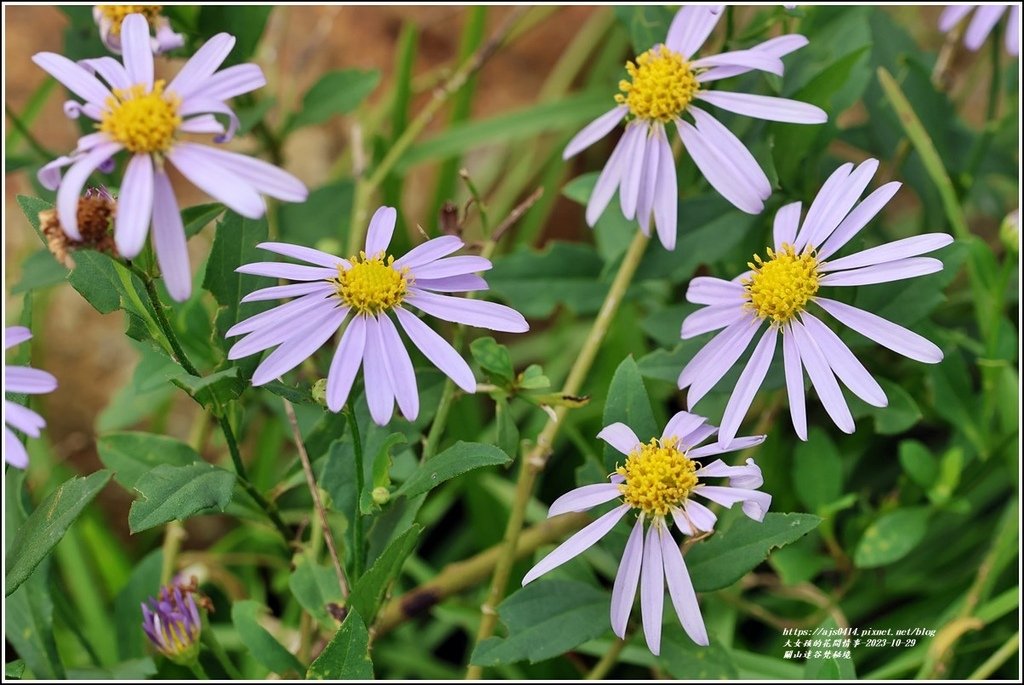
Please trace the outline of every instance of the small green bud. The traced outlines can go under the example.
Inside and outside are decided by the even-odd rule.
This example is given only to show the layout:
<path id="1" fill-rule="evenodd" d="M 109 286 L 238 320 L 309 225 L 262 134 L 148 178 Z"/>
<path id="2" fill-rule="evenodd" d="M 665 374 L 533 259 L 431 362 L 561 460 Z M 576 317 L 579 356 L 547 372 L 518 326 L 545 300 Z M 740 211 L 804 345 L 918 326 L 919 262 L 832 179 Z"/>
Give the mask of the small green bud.
<path id="1" fill-rule="evenodd" d="M 1019 223 L 1019 209 L 1011 212 L 1003 219 L 1000 228 L 1000 237 L 1006 249 L 1011 255 L 1015 255 L 1019 253 L 1020 240 Z"/>
<path id="2" fill-rule="evenodd" d="M 372 490 L 372 498 L 375 504 L 382 506 L 390 500 L 390 491 L 385 487 L 377 487 Z"/>
<path id="3" fill-rule="evenodd" d="M 322 406 L 327 406 L 326 395 L 327 379 L 318 379 L 313 385 L 311 389 L 311 395 L 314 401 Z"/>

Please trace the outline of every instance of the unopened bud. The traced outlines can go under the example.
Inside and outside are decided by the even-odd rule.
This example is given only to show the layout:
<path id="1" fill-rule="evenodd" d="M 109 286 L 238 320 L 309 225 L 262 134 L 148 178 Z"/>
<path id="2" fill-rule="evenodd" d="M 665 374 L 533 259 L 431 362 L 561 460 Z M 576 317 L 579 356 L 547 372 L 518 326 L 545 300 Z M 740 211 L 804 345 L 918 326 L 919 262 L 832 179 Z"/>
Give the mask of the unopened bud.
<path id="1" fill-rule="evenodd" d="M 390 491 L 385 487 L 375 487 L 371 493 L 374 503 L 380 506 L 382 506 L 390 500 Z"/>
<path id="2" fill-rule="evenodd" d="M 326 394 L 327 380 L 322 378 L 316 381 L 311 388 L 311 395 L 314 401 L 322 406 L 327 406 Z"/>
<path id="3" fill-rule="evenodd" d="M 1019 253 L 1020 240 L 1019 223 L 1019 208 L 1009 213 L 1002 222 L 1000 228 L 1000 237 L 1007 251 L 1011 254 L 1015 255 Z"/>

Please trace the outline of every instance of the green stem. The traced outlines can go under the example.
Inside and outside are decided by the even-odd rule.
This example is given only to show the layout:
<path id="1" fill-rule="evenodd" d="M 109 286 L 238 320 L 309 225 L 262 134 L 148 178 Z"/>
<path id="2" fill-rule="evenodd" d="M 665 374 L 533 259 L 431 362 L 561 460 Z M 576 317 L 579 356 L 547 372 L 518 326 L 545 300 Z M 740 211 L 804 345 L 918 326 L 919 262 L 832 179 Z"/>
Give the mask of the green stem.
<path id="1" fill-rule="evenodd" d="M 623 649 L 627 643 L 627 640 L 618 639 L 610 646 L 608 650 L 586 676 L 585 680 L 603 680 L 605 677 L 615 665 Z"/>
<path id="2" fill-rule="evenodd" d="M 228 675 L 234 680 L 240 680 L 244 678 L 240 671 L 235 666 L 231 661 L 222 645 L 221 645 L 208 621 L 207 620 L 201 635 L 201 641 L 206 645 Z"/>
<path id="3" fill-rule="evenodd" d="M 539 435 L 532 450 L 521 459 L 515 498 L 505 532 L 502 551 L 495 568 L 487 600 L 482 607 L 481 623 L 476 638 L 477 646 L 492 635 L 497 621 L 497 607 L 504 597 L 514 561 L 517 542 L 525 520 L 525 513 L 537 479 L 553 449 L 553 444 L 568 410 L 561 405 Z M 565 382 L 563 392 L 570 395 L 578 395 L 643 256 L 650 239 L 638 230 L 629 247 L 600 310 Z M 484 671 L 481 666 L 469 666 L 466 679 L 480 679 Z"/>
<path id="4" fill-rule="evenodd" d="M 211 680 L 201 665 L 198 659 L 194 661 L 189 663 L 188 667 L 199 680 Z"/>
<path id="5" fill-rule="evenodd" d="M 1018 631 L 1012 636 L 968 677 L 969 680 L 986 680 L 1008 660 L 1014 654 L 1018 651 L 1020 640 L 1020 632 Z"/>
<path id="6" fill-rule="evenodd" d="M 163 555 L 160 585 L 165 585 L 169 584 L 173 576 L 177 558 L 182 542 L 186 536 L 183 524 L 179 521 L 172 521 L 166 525 L 162 549 Z"/>
<path id="7" fill-rule="evenodd" d="M 152 277 L 135 266 L 128 260 L 127 266 L 143 283 L 148 297 L 154 311 L 157 325 L 159 326 L 172 350 L 175 359 L 184 370 L 192 376 L 201 377 L 201 374 L 188 358 L 177 337 L 164 311 L 164 306 L 160 299 L 155 287 L 155 282 Z"/>
<path id="8" fill-rule="evenodd" d="M 286 544 L 291 540 L 291 532 L 280 516 L 276 504 L 267 500 L 251 482 L 248 477 L 246 468 L 242 460 L 237 441 L 227 416 L 218 415 L 216 418 L 224 436 L 239 482 L 247 492 L 265 512 L 270 520 L 282 536 Z"/>
<path id="9" fill-rule="evenodd" d="M 363 519 L 360 508 L 360 501 L 364 487 L 364 471 L 362 446 L 358 426 L 353 408 L 349 407 L 345 410 L 348 426 L 352 436 L 356 475 L 356 494 L 353 517 L 353 560 L 354 574 L 357 578 L 362 575 L 364 562 L 364 536 Z"/>
<path id="10" fill-rule="evenodd" d="M 55 158 L 57 155 L 49 150 L 38 141 L 20 118 L 10 107 L 5 105 L 5 112 L 13 127 L 26 141 L 36 154 L 47 160 Z"/>
<path id="11" fill-rule="evenodd" d="M 270 128 L 266 121 L 261 119 L 254 126 L 252 130 L 260 139 L 271 160 L 275 165 L 279 166 L 283 165 L 284 157 L 282 147 L 282 141 L 278 135 Z"/>

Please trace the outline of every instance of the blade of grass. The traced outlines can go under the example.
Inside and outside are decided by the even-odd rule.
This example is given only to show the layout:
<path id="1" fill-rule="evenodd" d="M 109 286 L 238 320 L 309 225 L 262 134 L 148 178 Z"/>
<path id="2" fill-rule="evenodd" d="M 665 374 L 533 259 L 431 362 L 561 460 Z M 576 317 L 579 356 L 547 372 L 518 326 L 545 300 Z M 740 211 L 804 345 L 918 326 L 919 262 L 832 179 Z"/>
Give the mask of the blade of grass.
<path id="1" fill-rule="evenodd" d="M 397 46 L 395 66 L 395 86 L 393 102 L 391 110 L 391 144 L 393 145 L 408 125 L 410 104 L 413 86 L 412 79 L 412 70 L 415 59 L 419 33 L 415 23 L 405 22 Z M 399 208 L 396 231 L 401 234 L 405 232 L 405 224 L 401 210 L 401 200 L 404 184 L 404 176 L 392 172 L 382 182 L 381 191 L 384 204 Z"/>
<path id="2" fill-rule="evenodd" d="M 38 116 L 57 83 L 55 79 L 45 78 L 29 98 L 22 112 L 18 118 L 21 124 L 29 129 Z M 23 132 L 17 128 L 13 128 L 7 135 L 6 145 L 8 150 L 15 149 L 24 136 Z"/>

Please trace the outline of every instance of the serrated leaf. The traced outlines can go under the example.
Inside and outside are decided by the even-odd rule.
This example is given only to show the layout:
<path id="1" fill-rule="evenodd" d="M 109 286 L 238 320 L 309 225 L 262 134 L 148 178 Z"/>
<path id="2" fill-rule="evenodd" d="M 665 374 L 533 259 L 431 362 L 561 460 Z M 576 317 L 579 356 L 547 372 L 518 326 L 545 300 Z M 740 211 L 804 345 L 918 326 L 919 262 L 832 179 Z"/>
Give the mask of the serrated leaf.
<path id="1" fill-rule="evenodd" d="M 422 529 L 419 525 L 414 525 L 391 542 L 366 573 L 362 575 L 353 587 L 348 604 L 361 616 L 366 616 L 372 621 L 387 589 L 398 575 L 405 560 L 412 551 Z"/>
<path id="2" fill-rule="evenodd" d="M 621 362 L 613 375 L 604 409 L 602 425 L 607 426 L 617 422 L 623 423 L 631 428 L 642 442 L 661 435 L 654 418 L 649 397 L 638 367 L 631 355 Z M 626 457 L 606 443 L 603 448 L 605 466 L 610 471 L 614 469 L 617 462 L 623 462 Z"/>
<path id="3" fill-rule="evenodd" d="M 96 443 L 100 459 L 107 468 L 113 471 L 113 476 L 121 485 L 132 490 L 140 477 L 160 465 L 185 466 L 202 460 L 201 456 L 190 446 L 178 440 L 166 436 L 141 432 L 114 432 L 100 437 Z"/>
<path id="4" fill-rule="evenodd" d="M 271 671 L 283 675 L 290 673 L 303 673 L 303 667 L 296 657 L 283 646 L 258 622 L 258 616 L 267 609 L 261 604 L 253 600 L 242 600 L 233 602 L 231 609 L 232 621 L 244 646 L 248 649 L 249 654 Z"/>
<path id="5" fill-rule="evenodd" d="M 411 498 L 428 491 L 444 482 L 474 469 L 490 466 L 507 464 L 512 458 L 497 446 L 487 444 L 460 441 L 421 464 L 396 493 Z"/>
<path id="6" fill-rule="evenodd" d="M 608 621 L 609 594 L 583 582 L 568 580 L 538 580 L 517 591 L 502 602 L 497 609 L 501 620 L 508 630 L 508 638 L 491 638 L 476 646 L 470 661 L 477 666 L 493 666 L 527 660 L 533 663 L 560 655 L 587 641 L 611 631 Z"/>
<path id="7" fill-rule="evenodd" d="M 231 499 L 236 477 L 233 473 L 204 462 L 184 466 L 161 465 L 144 474 L 136 480 L 135 489 L 140 496 L 131 506 L 128 518 L 129 528 L 133 534 L 173 520 L 182 520 L 198 514 L 212 511 L 223 511 Z"/>
<path id="8" fill-rule="evenodd" d="M 210 409 L 215 415 L 220 416 L 228 402 L 240 396 L 245 386 L 238 367 L 231 367 L 209 375 L 200 377 L 191 375 L 184 372 L 177 373 L 169 380 L 184 390 L 200 404 Z"/>
<path id="9" fill-rule="evenodd" d="M 373 91 L 380 81 L 380 72 L 376 70 L 347 69 L 331 71 L 325 74 L 305 93 L 301 106 L 289 120 L 285 130 L 289 131 L 302 127 L 323 123 L 332 117 L 354 111 Z"/>
<path id="10" fill-rule="evenodd" d="M 109 470 L 101 470 L 84 477 L 74 477 L 64 482 L 41 502 L 20 527 L 10 547 L 5 564 L 5 595 L 11 595 L 27 578 L 63 537 L 70 526 L 107 483 L 112 475 Z"/>
<path id="11" fill-rule="evenodd" d="M 368 651 L 369 638 L 366 626 L 357 611 L 350 610 L 344 622 L 320 655 L 310 666 L 306 674 L 306 679 L 327 680 L 366 680 L 373 679 L 373 665 Z"/>
<path id="12" fill-rule="evenodd" d="M 696 592 L 708 592 L 726 587 L 737 581 L 767 558 L 772 549 L 780 548 L 797 540 L 818 526 L 822 519 L 816 515 L 796 513 L 768 513 L 763 522 L 757 522 L 744 516 L 738 517 L 728 529 L 718 531 L 708 540 L 695 545 L 687 554 L 686 561 Z"/>
<path id="13" fill-rule="evenodd" d="M 869 526 L 859 541 L 854 556 L 854 562 L 858 568 L 875 568 L 893 563 L 909 554 L 921 541 L 927 531 L 927 524 L 931 514 L 927 507 L 910 507 L 898 509 L 884 514 Z"/>

